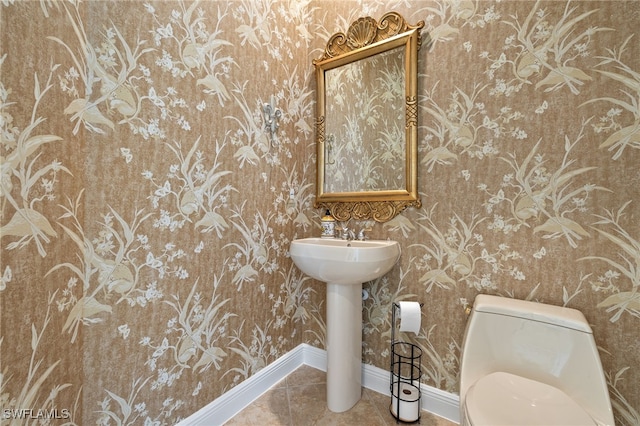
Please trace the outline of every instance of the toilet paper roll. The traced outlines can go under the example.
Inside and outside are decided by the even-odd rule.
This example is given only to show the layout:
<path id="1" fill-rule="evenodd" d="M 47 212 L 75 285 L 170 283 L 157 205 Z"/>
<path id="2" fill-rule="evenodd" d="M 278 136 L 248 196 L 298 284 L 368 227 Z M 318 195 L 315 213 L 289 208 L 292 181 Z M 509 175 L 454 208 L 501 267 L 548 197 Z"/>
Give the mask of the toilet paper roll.
<path id="1" fill-rule="evenodd" d="M 403 301 L 399 302 L 400 314 L 399 312 L 400 320 L 400 331 L 412 332 L 418 334 L 421 328 L 421 305 L 417 302 Z"/>
<path id="2" fill-rule="evenodd" d="M 394 416 L 404 422 L 413 422 L 418 420 L 420 411 L 420 394 L 418 388 L 408 383 L 402 382 L 394 382 L 392 390 L 392 402 L 391 411 Z"/>

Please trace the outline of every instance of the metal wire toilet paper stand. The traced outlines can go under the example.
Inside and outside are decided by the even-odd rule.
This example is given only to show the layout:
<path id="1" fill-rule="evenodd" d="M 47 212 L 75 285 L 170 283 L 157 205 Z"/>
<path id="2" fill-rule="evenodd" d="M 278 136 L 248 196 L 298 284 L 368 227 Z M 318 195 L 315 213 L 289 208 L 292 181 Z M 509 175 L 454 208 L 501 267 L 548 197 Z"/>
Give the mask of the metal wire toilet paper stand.
<path id="1" fill-rule="evenodd" d="M 421 361 L 422 351 L 418 346 L 407 342 L 397 341 L 395 336 L 397 323 L 399 319 L 400 306 L 394 302 L 392 308 L 391 339 L 390 392 L 391 390 L 391 399 L 390 412 L 397 422 L 414 423 L 420 421 L 421 399 L 420 379 L 422 375 L 421 370 Z"/>

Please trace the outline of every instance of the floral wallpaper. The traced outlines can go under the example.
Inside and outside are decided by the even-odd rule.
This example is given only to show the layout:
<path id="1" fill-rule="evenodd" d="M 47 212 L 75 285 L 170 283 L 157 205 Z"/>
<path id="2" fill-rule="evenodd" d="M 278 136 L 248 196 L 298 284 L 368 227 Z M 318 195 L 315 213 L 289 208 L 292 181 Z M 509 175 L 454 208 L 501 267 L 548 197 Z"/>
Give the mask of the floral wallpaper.
<path id="1" fill-rule="evenodd" d="M 411 339 L 423 349 L 424 384 L 457 393 L 460 349 L 466 318 L 464 310 L 480 292 L 580 308 L 594 328 L 618 425 L 640 425 L 640 111 L 639 1 L 325 1 L 0 1 L 1 254 L 0 265 L 0 424 L 32 424 L 51 416 L 51 424 L 176 424 L 303 342 L 324 348 L 324 285 L 300 274 L 286 254 L 291 239 L 318 235 L 321 210 L 313 209 L 315 177 L 314 113 L 315 85 L 312 60 L 320 56 L 327 38 L 362 15 L 377 18 L 394 9 L 412 23 L 423 20 L 432 42 L 419 52 L 419 186 L 423 207 L 410 209 L 386 224 L 373 224 L 371 238 L 391 238 L 402 242 L 402 260 L 384 278 L 365 284 L 371 297 L 364 304 L 363 361 L 386 369 L 389 361 L 390 305 L 394 299 L 425 302 L 422 333 Z M 272 98 L 283 113 L 274 140 L 266 133 L 260 108 Z"/>

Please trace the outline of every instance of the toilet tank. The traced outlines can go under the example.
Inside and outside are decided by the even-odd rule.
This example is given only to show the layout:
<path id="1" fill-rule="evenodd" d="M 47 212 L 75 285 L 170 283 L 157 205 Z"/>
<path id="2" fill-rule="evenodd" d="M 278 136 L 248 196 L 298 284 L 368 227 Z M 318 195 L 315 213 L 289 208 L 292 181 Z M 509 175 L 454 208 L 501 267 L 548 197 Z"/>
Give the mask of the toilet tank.
<path id="1" fill-rule="evenodd" d="M 467 324 L 463 342 L 460 375 L 460 399 L 462 403 L 468 388 L 481 378 L 493 372 L 503 371 L 548 384 L 562 390 L 585 409 L 598 422 L 604 424 L 614 424 L 607 386 L 592 331 L 583 314 L 578 310 L 532 302 L 487 295 L 477 295 Z"/>

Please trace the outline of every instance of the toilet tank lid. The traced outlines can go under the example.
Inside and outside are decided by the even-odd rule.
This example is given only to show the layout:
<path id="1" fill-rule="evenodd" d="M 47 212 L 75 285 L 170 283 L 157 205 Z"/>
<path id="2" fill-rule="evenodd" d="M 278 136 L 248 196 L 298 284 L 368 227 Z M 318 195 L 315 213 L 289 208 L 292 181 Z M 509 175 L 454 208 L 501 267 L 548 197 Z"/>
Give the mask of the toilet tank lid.
<path id="1" fill-rule="evenodd" d="M 509 298 L 489 295 L 478 295 L 475 299 L 473 307 L 474 311 L 479 312 L 497 314 L 526 319 L 551 324 L 592 334 L 592 330 L 582 312 L 575 309 Z"/>

